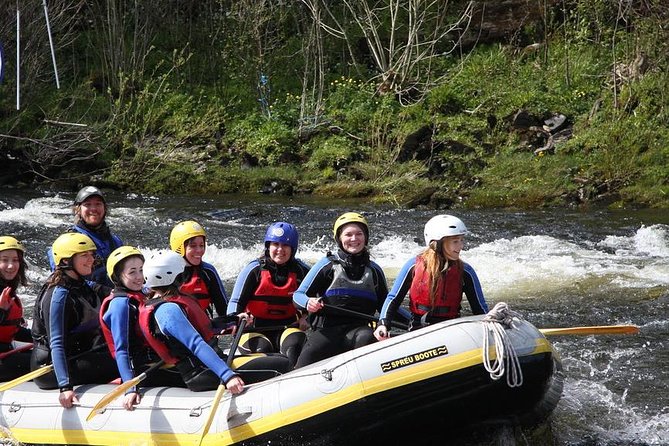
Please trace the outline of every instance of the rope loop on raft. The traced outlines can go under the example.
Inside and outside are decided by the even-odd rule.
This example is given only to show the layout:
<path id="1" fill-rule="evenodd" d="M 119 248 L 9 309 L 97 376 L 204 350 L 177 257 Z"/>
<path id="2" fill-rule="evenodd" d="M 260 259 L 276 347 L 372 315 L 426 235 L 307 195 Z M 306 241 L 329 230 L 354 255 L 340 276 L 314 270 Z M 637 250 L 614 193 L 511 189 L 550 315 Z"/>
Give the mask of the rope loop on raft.
<path id="1" fill-rule="evenodd" d="M 520 387 L 523 383 L 523 377 L 519 359 L 505 329 L 515 329 L 514 320 L 522 319 L 520 314 L 510 309 L 506 303 L 500 302 L 493 307 L 482 320 L 483 330 L 483 346 L 482 351 L 484 367 L 488 372 L 492 380 L 498 380 L 506 374 L 506 379 L 508 387 Z M 493 339 L 495 352 L 494 359 L 491 359 L 491 338 Z"/>

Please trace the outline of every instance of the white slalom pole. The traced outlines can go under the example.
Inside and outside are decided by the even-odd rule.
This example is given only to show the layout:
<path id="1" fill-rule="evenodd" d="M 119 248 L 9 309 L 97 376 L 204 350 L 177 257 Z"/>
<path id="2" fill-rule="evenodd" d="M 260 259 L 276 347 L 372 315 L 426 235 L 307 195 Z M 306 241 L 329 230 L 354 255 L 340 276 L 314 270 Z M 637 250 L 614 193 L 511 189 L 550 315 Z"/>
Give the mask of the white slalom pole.
<path id="1" fill-rule="evenodd" d="M 17 4 L 16 19 L 17 23 L 16 46 L 16 110 L 20 110 L 20 12 L 18 8 L 18 0 L 17 0 Z"/>
<path id="2" fill-rule="evenodd" d="M 53 66 L 54 68 L 55 78 L 57 89 L 61 88 L 59 84 L 59 79 L 56 61 L 55 54 L 54 46 L 52 37 L 50 25 L 46 0 L 43 0 L 43 6 L 44 10 L 47 29 L 49 40 L 51 52 Z"/>

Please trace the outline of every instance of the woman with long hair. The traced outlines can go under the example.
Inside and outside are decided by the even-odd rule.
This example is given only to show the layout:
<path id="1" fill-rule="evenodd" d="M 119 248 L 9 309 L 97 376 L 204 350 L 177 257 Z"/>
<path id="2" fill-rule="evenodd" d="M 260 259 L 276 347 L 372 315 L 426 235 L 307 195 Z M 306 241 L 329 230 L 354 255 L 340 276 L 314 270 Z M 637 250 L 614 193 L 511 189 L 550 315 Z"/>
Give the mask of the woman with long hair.
<path id="1" fill-rule="evenodd" d="M 27 264 L 25 258 L 25 248 L 16 238 L 9 236 L 0 236 L 0 354 L 7 353 L 0 362 L 0 381 L 7 381 L 29 372 L 31 351 L 19 351 L 9 352 L 15 349 L 12 341 L 32 342 L 30 331 L 26 326 L 26 322 L 23 317 L 23 305 L 17 293 L 18 288 L 27 284 L 26 274 Z"/>
<path id="2" fill-rule="evenodd" d="M 80 384 L 105 383 L 118 377 L 118 371 L 114 360 L 106 349 L 99 321 L 99 312 L 102 301 L 109 293 L 110 288 L 87 280 L 94 268 L 96 246 L 91 238 L 78 232 L 68 232 L 58 237 L 51 246 L 56 268 L 40 291 L 35 303 L 32 330 L 34 345 L 31 361 L 31 369 L 35 370 L 45 365 L 53 364 L 55 370 L 37 378 L 33 381 L 42 389 L 60 389 L 59 402 L 65 408 L 70 408 L 79 402 L 73 387 Z"/>
<path id="3" fill-rule="evenodd" d="M 467 298 L 473 314 L 485 314 L 488 309 L 479 280 L 473 268 L 459 258 L 464 245 L 464 236 L 468 232 L 466 226 L 459 218 L 449 215 L 438 215 L 429 220 L 425 226 L 424 233 L 426 249 L 417 256 L 408 260 L 402 268 L 383 306 L 374 336 L 380 340 L 388 338 L 391 324 L 405 296 L 409 293 L 409 307 L 411 314 L 409 330 L 414 330 L 433 323 L 460 317 L 463 293 Z"/>

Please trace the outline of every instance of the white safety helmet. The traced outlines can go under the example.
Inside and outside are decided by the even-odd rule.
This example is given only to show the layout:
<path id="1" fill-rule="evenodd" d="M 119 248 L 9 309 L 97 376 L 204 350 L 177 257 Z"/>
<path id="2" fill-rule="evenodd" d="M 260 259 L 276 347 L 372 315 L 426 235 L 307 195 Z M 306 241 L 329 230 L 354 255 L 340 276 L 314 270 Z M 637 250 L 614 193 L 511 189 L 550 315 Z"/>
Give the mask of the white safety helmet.
<path id="1" fill-rule="evenodd" d="M 145 281 L 145 286 L 149 288 L 167 286 L 172 285 L 180 274 L 183 273 L 187 264 L 184 258 L 176 252 L 167 250 L 162 250 L 150 255 L 149 255 L 144 264 L 143 269 Z"/>
<path id="2" fill-rule="evenodd" d="M 424 235 L 426 246 L 429 246 L 431 241 L 437 241 L 442 239 L 442 237 L 463 235 L 469 233 L 464 223 L 457 217 L 450 215 L 438 215 L 429 219 L 424 228 Z"/>

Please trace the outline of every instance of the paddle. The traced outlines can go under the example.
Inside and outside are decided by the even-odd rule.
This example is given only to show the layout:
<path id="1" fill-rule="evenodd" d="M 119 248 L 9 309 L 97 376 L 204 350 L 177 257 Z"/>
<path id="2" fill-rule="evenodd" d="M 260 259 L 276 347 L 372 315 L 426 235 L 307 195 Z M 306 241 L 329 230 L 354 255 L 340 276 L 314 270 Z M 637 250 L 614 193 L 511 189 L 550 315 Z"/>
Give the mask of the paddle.
<path id="1" fill-rule="evenodd" d="M 198 442 L 198 446 L 201 446 L 203 440 L 209 430 L 223 394 L 226 389 L 224 384 L 222 382 L 218 387 L 212 403 L 211 409 Z M 231 344 L 226 362 L 229 368 L 232 366 L 232 362 L 240 340 L 241 336 L 246 324 L 246 319 L 241 319 L 237 332 Z"/>
<path id="2" fill-rule="evenodd" d="M 545 335 L 581 335 L 604 334 L 635 334 L 640 332 L 638 326 L 632 325 L 610 325 L 608 326 L 587 326 L 579 327 L 557 328 L 549 328 L 539 329 L 540 332 Z"/>
<path id="3" fill-rule="evenodd" d="M 581 335 L 604 334 L 632 334 L 639 333 L 639 328 L 634 325 L 610 325 L 608 326 L 589 326 L 577 327 L 555 328 L 550 328 L 538 329 L 542 334 L 550 336 L 557 335 Z M 324 308 L 335 310 L 356 317 L 370 321 L 377 321 L 374 317 L 366 314 L 347 309 L 329 305 L 324 303 Z M 408 325 L 393 321 L 392 324 L 401 329 L 408 330 Z"/>
<path id="4" fill-rule="evenodd" d="M 102 397 L 87 416 L 86 421 L 89 421 L 104 410 L 105 407 L 120 396 L 124 394 L 129 389 L 135 386 L 145 379 L 150 373 L 165 365 L 165 361 L 161 360 L 151 366 L 146 370 L 134 378 L 117 386 L 116 388 Z"/>
<path id="5" fill-rule="evenodd" d="M 52 371 L 54 368 L 53 364 L 49 364 L 30 372 L 22 376 L 10 381 L 0 384 L 0 392 L 5 391 L 25 382 L 32 380 L 35 378 L 42 376 Z M 67 361 L 74 360 L 106 347 L 105 343 L 96 346 L 89 350 L 82 352 L 67 359 Z"/>
<path id="6" fill-rule="evenodd" d="M 257 327 L 255 326 L 247 329 L 246 332 L 253 332 L 258 333 L 278 331 L 284 330 L 290 328 L 298 328 L 298 322 L 295 322 L 288 325 L 279 325 L 273 326 Z"/>
<path id="7" fill-rule="evenodd" d="M 356 318 L 366 320 L 370 322 L 377 322 L 377 318 L 373 316 L 363 313 L 348 309 L 335 306 L 328 304 L 323 303 L 324 308 L 331 310 L 337 311 L 341 313 L 349 315 Z M 398 322 L 392 320 L 391 324 L 396 327 L 404 330 L 408 330 L 408 325 Z"/>
<path id="8" fill-rule="evenodd" d="M 0 353 L 0 360 L 12 355 L 12 354 L 32 349 L 34 344 L 30 343 L 25 345 L 24 345 L 5 352 Z"/>

